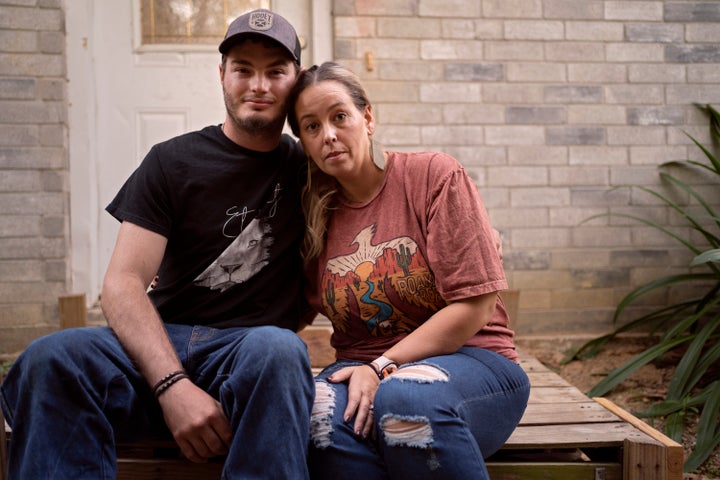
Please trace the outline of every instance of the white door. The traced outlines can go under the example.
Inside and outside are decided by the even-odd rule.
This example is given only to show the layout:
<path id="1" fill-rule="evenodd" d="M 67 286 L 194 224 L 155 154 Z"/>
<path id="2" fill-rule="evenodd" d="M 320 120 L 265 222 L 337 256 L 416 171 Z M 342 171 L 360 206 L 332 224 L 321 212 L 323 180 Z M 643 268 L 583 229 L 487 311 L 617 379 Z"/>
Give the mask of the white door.
<path id="1" fill-rule="evenodd" d="M 86 293 L 90 304 L 97 299 L 119 224 L 103 210 L 153 144 L 179 134 L 224 121 L 224 107 L 218 69 L 220 58 L 216 45 L 198 46 L 140 46 L 140 0 L 73 0 L 66 3 L 67 36 L 71 207 L 71 238 L 73 291 Z M 331 41 L 330 0 L 278 0 L 270 2 L 273 10 L 284 15 L 296 28 L 304 44 L 302 64 L 307 65 L 331 59 Z M 187 0 L 155 0 L 175 3 L 180 7 L 190 4 Z"/>

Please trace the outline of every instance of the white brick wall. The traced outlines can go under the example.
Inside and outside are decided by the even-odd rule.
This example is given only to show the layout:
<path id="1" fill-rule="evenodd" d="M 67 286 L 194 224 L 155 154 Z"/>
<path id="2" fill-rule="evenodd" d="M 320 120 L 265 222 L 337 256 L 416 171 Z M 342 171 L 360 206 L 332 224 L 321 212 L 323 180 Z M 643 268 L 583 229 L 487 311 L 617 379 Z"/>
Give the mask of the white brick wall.
<path id="1" fill-rule="evenodd" d="M 581 224 L 587 217 L 612 211 L 645 216 L 668 225 L 683 225 L 663 206 L 641 191 L 610 188 L 630 183 L 660 188 L 657 164 L 683 158 L 704 159 L 682 131 L 709 142 L 707 122 L 692 103 L 720 103 L 720 2 L 572 0 L 385 1 L 334 0 L 336 60 L 353 68 L 364 79 L 379 115 L 378 135 L 388 148 L 430 148 L 448 151 L 464 164 L 478 184 L 493 221 L 505 236 L 506 271 L 512 287 L 522 289 L 520 318 L 514 322 L 519 334 L 550 334 L 603 332 L 610 328 L 612 312 L 621 297 L 636 286 L 666 271 L 669 260 L 681 272 L 690 258 L 680 245 L 643 225 L 613 216 Z M 720 193 L 695 178 L 697 185 L 720 206 Z M 368 51 L 375 56 L 375 70 L 366 71 L 363 59 Z M 647 303 L 666 303 L 667 295 L 663 292 L 650 296 Z M 420 92 L 416 101 L 396 96 L 396 92 Z"/>
<path id="2" fill-rule="evenodd" d="M 51 330 L 53 321 L 57 325 L 56 298 L 64 293 L 68 280 L 68 194 L 65 180 L 67 171 L 64 36 L 64 16 L 59 0 L 0 1 L 0 330 L 0 352 L 16 351 L 32 339 Z"/>

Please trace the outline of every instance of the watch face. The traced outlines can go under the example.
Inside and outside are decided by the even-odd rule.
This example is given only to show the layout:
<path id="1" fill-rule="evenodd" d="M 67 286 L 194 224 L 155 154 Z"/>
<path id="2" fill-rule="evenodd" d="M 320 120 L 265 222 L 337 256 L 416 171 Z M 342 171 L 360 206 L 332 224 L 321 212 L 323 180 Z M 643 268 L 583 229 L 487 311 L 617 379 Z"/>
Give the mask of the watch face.
<path id="1" fill-rule="evenodd" d="M 393 361 L 381 370 L 381 374 L 382 378 L 384 378 L 390 375 L 396 371 L 397 371 L 398 367 Z"/>

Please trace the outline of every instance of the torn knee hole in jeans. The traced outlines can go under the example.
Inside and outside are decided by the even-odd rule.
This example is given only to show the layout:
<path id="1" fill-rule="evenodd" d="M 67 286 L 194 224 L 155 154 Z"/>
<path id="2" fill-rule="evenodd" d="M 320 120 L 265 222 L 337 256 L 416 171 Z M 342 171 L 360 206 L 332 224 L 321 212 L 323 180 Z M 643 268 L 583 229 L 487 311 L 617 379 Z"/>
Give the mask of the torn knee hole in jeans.
<path id="1" fill-rule="evenodd" d="M 449 376 L 447 372 L 434 365 L 417 363 L 405 366 L 393 373 L 389 379 L 406 380 L 410 380 L 422 383 L 432 383 L 438 381 L 445 382 L 449 381 Z"/>
<path id="2" fill-rule="evenodd" d="M 330 440 L 332 432 L 332 419 L 335 408 L 335 391 L 329 384 L 323 381 L 317 381 L 315 385 L 316 389 L 315 397 L 311 417 L 311 436 L 315 446 L 320 449 L 327 448 L 331 444 Z"/>
<path id="3" fill-rule="evenodd" d="M 428 418 L 423 416 L 397 416 L 390 414 L 383 416 L 380 422 L 380 426 L 386 442 L 390 446 L 403 446 L 421 448 L 427 448 L 433 443 L 433 432 Z"/>

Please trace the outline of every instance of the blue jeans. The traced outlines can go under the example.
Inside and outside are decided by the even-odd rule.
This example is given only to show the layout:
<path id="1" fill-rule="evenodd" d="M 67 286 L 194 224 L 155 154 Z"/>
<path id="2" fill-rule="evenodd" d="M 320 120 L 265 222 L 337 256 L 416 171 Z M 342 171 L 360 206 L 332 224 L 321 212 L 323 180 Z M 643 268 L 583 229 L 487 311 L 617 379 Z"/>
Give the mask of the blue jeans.
<path id="1" fill-rule="evenodd" d="M 36 340 L 18 358 L 1 387 L 3 411 L 13 430 L 9 453 L 9 479 L 114 479 L 116 475 L 115 441 L 170 437 L 160 408 L 146 382 L 129 359 L 111 330 L 102 326 L 61 331 Z M 194 383 L 219 400 L 235 432 L 223 470 L 223 479 L 242 478 L 308 478 L 306 459 L 309 419 L 314 391 L 312 375 L 306 346 L 293 331 L 267 326 L 223 329 L 177 325 L 165 325 L 181 361 Z"/>
<path id="2" fill-rule="evenodd" d="M 347 424 L 342 419 L 347 401 L 347 384 L 330 384 L 325 380 L 332 372 L 358 363 L 339 361 L 326 368 L 316 379 L 316 398 L 311 425 L 311 442 L 309 456 L 310 473 L 313 479 L 361 478 L 365 480 L 386 479 L 489 479 L 484 459 L 500 449 L 520 421 L 527 404 L 530 388 L 529 380 L 520 366 L 493 352 L 479 348 L 463 347 L 456 354 L 433 357 L 414 364 L 404 365 L 395 373 L 381 382 L 374 398 L 375 438 L 362 439 L 353 432 L 354 417 Z"/>

